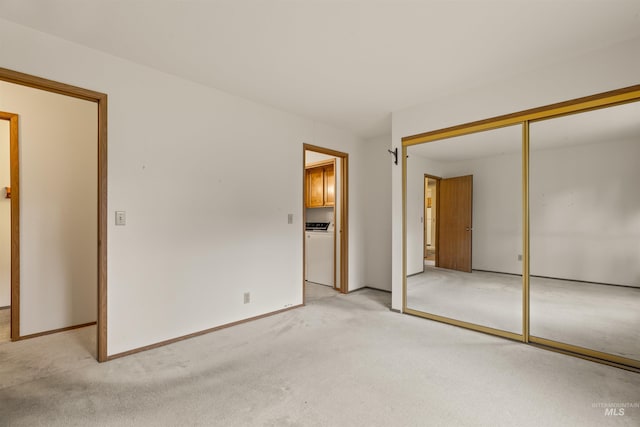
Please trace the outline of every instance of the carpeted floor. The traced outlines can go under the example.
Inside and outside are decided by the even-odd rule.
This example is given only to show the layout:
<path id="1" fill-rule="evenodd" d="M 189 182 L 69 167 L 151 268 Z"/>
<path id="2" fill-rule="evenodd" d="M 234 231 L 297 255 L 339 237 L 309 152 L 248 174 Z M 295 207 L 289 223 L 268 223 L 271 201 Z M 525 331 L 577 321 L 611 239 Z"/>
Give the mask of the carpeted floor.
<path id="1" fill-rule="evenodd" d="M 335 290 L 333 287 L 329 286 L 306 281 L 305 284 L 305 299 L 306 303 L 308 303 L 320 299 L 325 298 L 334 297 L 340 294 L 339 291 Z"/>
<path id="2" fill-rule="evenodd" d="M 640 288 L 614 286 L 532 277 L 530 285 L 530 327 L 531 335 L 640 360 Z M 407 281 L 407 306 L 417 310 L 517 333 L 522 332 L 522 276 L 476 271 L 467 273 L 427 266 L 424 273 L 409 277 Z"/>
<path id="3" fill-rule="evenodd" d="M 426 252 L 425 259 L 428 260 L 435 260 L 435 256 L 436 250 L 435 252 L 435 247 L 427 247 Z"/>
<path id="4" fill-rule="evenodd" d="M 5 426 L 465 426 L 640 426 L 640 408 L 626 408 L 623 416 L 606 415 L 603 406 L 611 403 L 636 404 L 640 399 L 640 375 L 483 334 L 390 311 L 390 294 L 369 289 L 308 301 L 307 306 L 103 364 L 93 361 L 95 327 L 91 327 L 18 342 L 0 344 L 0 425 Z"/>
<path id="5" fill-rule="evenodd" d="M 0 310 L 0 343 L 10 341 L 10 308 L 4 308 Z"/>

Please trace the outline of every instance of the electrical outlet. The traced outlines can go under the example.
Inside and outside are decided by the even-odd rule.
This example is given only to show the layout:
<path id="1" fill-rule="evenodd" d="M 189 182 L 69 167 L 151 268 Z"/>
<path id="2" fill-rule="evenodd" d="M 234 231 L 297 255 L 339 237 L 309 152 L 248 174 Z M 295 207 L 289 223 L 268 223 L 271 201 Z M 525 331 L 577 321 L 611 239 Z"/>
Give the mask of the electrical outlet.
<path id="1" fill-rule="evenodd" d="M 520 254 L 518 254 L 518 261 L 522 261 L 522 255 Z"/>
<path id="2" fill-rule="evenodd" d="M 245 292 L 244 295 L 244 304 L 246 304 L 250 303 L 250 292 Z"/>

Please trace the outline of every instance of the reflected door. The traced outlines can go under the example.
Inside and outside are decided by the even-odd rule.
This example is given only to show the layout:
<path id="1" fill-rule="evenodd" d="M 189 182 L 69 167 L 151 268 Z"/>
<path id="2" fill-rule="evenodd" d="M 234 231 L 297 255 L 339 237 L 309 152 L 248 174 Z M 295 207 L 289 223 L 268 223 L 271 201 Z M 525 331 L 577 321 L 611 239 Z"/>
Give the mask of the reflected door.
<path id="1" fill-rule="evenodd" d="M 438 253 L 438 267 L 467 272 L 471 272 L 472 236 L 472 207 L 473 175 L 457 177 L 440 180 L 439 220 Z"/>

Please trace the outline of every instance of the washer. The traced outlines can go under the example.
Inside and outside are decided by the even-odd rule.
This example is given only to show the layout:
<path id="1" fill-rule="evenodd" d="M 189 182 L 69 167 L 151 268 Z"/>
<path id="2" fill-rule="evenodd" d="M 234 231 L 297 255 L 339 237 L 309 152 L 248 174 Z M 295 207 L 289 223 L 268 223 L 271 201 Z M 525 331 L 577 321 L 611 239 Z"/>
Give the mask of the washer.
<path id="1" fill-rule="evenodd" d="M 334 287 L 334 234 L 333 230 L 329 230 L 331 223 L 307 223 L 305 235 L 306 245 L 306 273 L 305 280 L 311 282 L 328 286 Z"/>

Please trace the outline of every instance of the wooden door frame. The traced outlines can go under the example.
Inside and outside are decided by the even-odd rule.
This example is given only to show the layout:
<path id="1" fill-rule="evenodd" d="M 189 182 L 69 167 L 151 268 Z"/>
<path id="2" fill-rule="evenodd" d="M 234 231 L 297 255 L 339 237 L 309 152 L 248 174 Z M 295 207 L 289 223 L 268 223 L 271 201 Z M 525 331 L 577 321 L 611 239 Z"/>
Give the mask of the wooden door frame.
<path id="1" fill-rule="evenodd" d="M 9 122 L 10 158 L 10 183 L 11 189 L 10 204 L 10 229 L 11 263 L 10 268 L 11 272 L 10 287 L 11 292 L 10 323 L 10 334 L 11 340 L 16 340 L 19 336 L 19 277 L 20 271 L 19 267 L 20 263 L 19 256 L 19 229 L 20 190 L 19 179 L 19 149 L 18 145 L 19 141 L 19 118 L 17 114 L 0 111 L 0 120 L 5 120 Z"/>
<path id="2" fill-rule="evenodd" d="M 304 143 L 302 153 L 302 171 L 303 203 L 302 228 L 303 250 L 303 275 L 302 279 L 303 293 L 303 304 L 306 304 L 305 275 L 306 277 L 306 235 L 305 231 L 306 215 L 306 200 L 307 194 L 306 179 L 306 151 L 311 151 L 330 156 L 333 156 L 341 159 L 340 174 L 340 201 L 336 200 L 334 207 L 334 216 L 335 214 L 335 205 L 340 202 L 340 226 L 342 230 L 335 230 L 339 233 L 340 249 L 340 285 L 339 292 L 347 294 L 349 289 L 348 284 L 348 175 L 348 153 L 338 151 Z M 334 261 L 334 275 L 336 269 Z M 336 258 L 334 249 L 334 260 Z"/>
<path id="3" fill-rule="evenodd" d="M 0 80 L 7 82 L 97 103 L 97 173 L 98 177 L 97 192 L 97 225 L 97 323 L 97 361 L 102 362 L 107 361 L 107 95 L 102 93 L 11 70 L 0 67 Z M 11 328 L 12 340 L 20 339 L 19 318 L 19 234 L 14 238 L 12 229 L 12 295 Z M 18 175 L 18 163 L 16 157 L 15 174 Z M 14 248 L 17 255 L 14 266 Z M 15 203 L 17 212 L 19 212 L 19 204 Z M 12 188 L 14 170 L 12 166 Z M 14 204 L 12 199 L 12 219 Z M 14 273 L 17 280 L 13 279 Z"/>
<path id="4" fill-rule="evenodd" d="M 423 197 L 426 196 L 427 179 L 432 179 L 436 181 L 436 190 L 435 188 L 436 196 L 436 205 L 435 209 L 436 217 L 436 238 L 435 261 L 435 266 L 438 267 L 439 265 L 439 247 L 440 247 L 438 239 L 440 234 L 439 231 L 439 203 L 440 181 L 442 178 L 434 175 L 426 174 L 425 172 L 423 183 Z M 426 236 L 426 198 L 423 202 L 423 236 Z M 424 258 L 426 258 L 426 243 L 423 246 L 423 273 L 424 271 Z"/>

